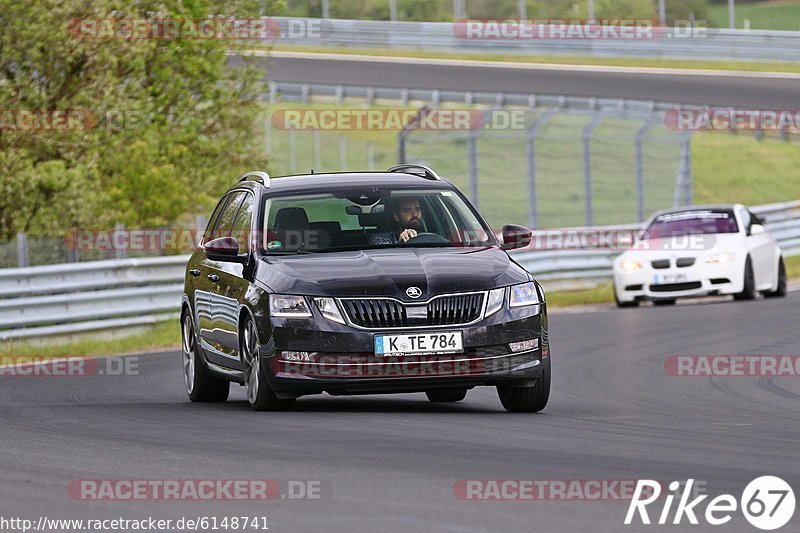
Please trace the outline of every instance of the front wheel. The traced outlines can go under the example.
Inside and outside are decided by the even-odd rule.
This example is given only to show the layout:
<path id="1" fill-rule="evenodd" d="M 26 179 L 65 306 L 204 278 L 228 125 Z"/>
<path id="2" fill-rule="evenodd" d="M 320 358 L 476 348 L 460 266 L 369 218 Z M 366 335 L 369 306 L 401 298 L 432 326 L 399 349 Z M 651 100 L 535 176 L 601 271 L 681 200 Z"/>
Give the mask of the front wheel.
<path id="1" fill-rule="evenodd" d="M 448 403 L 461 401 L 467 396 L 467 389 L 460 388 L 462 389 L 443 389 L 427 391 L 426 394 L 427 398 L 432 402 L 437 403 Z"/>
<path id="2" fill-rule="evenodd" d="M 551 379 L 551 368 L 549 363 L 544 368 L 541 376 L 532 387 L 515 387 L 512 385 L 498 385 L 497 388 L 499 398 L 504 408 L 509 412 L 539 412 L 545 408 L 549 399 Z"/>
<path id="3" fill-rule="evenodd" d="M 621 301 L 618 296 L 615 288 L 614 291 L 614 298 L 617 308 L 639 307 L 639 301 L 636 299 L 629 301 Z"/>
<path id="4" fill-rule="evenodd" d="M 739 293 L 734 294 L 734 300 L 751 300 L 755 299 L 757 292 L 755 286 L 755 279 L 751 259 L 748 255 L 745 263 L 744 278 L 743 290 Z"/>
<path id="5" fill-rule="evenodd" d="M 187 393 L 192 402 L 225 402 L 229 396 L 230 382 L 216 378 L 209 372 L 203 363 L 199 350 L 196 333 L 194 328 L 191 314 L 187 310 L 183 315 L 181 320 L 182 342 L 182 354 L 184 382 Z"/>
<path id="6" fill-rule="evenodd" d="M 778 272 L 778 281 L 776 289 L 773 291 L 767 291 L 762 294 L 766 297 L 785 297 L 787 294 L 787 279 L 784 261 L 782 257 L 779 259 Z"/>
<path id="7" fill-rule="evenodd" d="M 262 360 L 257 330 L 252 317 L 247 317 L 241 329 L 240 336 L 240 353 L 243 370 L 245 386 L 248 401 L 255 411 L 277 411 L 290 409 L 294 403 L 294 399 L 279 399 L 271 389 L 266 378 L 266 367 Z"/>

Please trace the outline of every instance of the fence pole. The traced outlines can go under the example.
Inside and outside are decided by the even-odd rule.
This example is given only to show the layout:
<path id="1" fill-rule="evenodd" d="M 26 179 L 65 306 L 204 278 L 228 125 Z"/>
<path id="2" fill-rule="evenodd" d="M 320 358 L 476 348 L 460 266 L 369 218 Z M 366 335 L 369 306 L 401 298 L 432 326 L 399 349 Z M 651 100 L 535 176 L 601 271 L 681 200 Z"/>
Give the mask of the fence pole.
<path id="1" fill-rule="evenodd" d="M 645 123 L 637 132 L 635 136 L 635 157 L 636 179 L 637 215 L 637 222 L 643 222 L 645 217 L 645 197 L 643 149 L 643 143 L 646 136 L 649 131 L 655 123 L 657 116 L 653 115 Z"/>
<path id="2" fill-rule="evenodd" d="M 290 129 L 288 133 L 289 155 L 289 167 L 291 175 L 296 173 L 296 130 Z"/>
<path id="3" fill-rule="evenodd" d="M 599 112 L 584 129 L 583 134 L 583 149 L 584 171 L 584 195 L 585 225 L 592 226 L 594 222 L 593 217 L 591 158 L 591 140 L 594 130 L 598 127 L 605 117 Z"/>
<path id="4" fill-rule="evenodd" d="M 346 141 L 344 135 L 339 135 L 338 140 L 339 146 L 339 150 L 340 170 L 345 171 L 347 168 Z"/>
<path id="5" fill-rule="evenodd" d="M 529 186 L 529 202 L 530 206 L 529 217 L 529 226 L 533 229 L 538 227 L 538 206 L 537 187 L 535 146 L 535 141 L 539 131 L 550 119 L 556 113 L 556 109 L 550 109 L 537 118 L 530 127 L 526 130 L 526 150 Z"/>
<path id="6" fill-rule="evenodd" d="M 475 207 L 479 208 L 478 174 L 477 149 L 476 143 L 477 139 L 477 134 L 474 130 L 470 130 L 468 134 L 468 150 L 469 168 L 470 182 L 471 200 Z"/>
<path id="7" fill-rule="evenodd" d="M 691 205 L 693 202 L 693 178 L 692 171 L 691 148 L 691 139 L 692 133 L 688 132 L 684 135 L 685 153 L 686 160 L 685 167 L 685 201 L 686 205 Z"/>
<path id="8" fill-rule="evenodd" d="M 367 142 L 367 167 L 369 170 L 373 170 L 376 168 L 375 164 L 374 143 L 370 141 L 371 142 Z"/>
<path id="9" fill-rule="evenodd" d="M 313 130 L 312 132 L 314 155 L 314 169 L 318 172 L 322 170 L 321 155 L 321 143 L 320 134 L 319 130 Z"/>
<path id="10" fill-rule="evenodd" d="M 17 245 L 18 266 L 21 268 L 25 268 L 29 266 L 29 252 L 28 247 L 27 234 L 23 232 L 19 232 L 16 237 Z"/>
<path id="11" fill-rule="evenodd" d="M 125 238 L 124 231 L 125 233 L 125 224 L 119 223 L 115 225 L 113 242 L 115 246 L 119 243 L 129 243 L 129 239 Z M 116 259 L 124 259 L 128 257 L 127 245 L 123 245 L 115 248 L 115 255 Z"/>

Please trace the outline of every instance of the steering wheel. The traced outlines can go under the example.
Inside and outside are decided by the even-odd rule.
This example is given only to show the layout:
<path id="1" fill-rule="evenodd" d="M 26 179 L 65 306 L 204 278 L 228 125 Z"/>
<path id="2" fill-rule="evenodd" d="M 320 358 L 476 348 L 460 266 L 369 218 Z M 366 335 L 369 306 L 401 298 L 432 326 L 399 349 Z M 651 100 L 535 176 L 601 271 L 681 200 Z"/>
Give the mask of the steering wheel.
<path id="1" fill-rule="evenodd" d="M 450 241 L 444 237 L 438 234 L 434 233 L 425 232 L 421 232 L 414 237 L 410 239 L 404 243 L 405 245 L 412 244 L 430 244 L 449 243 Z"/>

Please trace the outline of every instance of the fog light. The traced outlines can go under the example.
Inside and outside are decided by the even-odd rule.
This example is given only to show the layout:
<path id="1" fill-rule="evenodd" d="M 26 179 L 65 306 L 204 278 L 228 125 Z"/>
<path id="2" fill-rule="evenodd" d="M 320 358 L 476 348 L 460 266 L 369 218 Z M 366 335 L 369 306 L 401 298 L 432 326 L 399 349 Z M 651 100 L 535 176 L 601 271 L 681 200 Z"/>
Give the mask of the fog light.
<path id="1" fill-rule="evenodd" d="M 317 352 L 290 351 L 289 351 L 282 351 L 281 354 L 281 358 L 285 361 L 308 362 L 312 361 L 317 354 Z"/>
<path id="2" fill-rule="evenodd" d="M 518 342 L 509 343 L 509 346 L 512 352 L 516 352 L 529 351 L 539 348 L 539 339 L 537 338 L 527 340 Z"/>

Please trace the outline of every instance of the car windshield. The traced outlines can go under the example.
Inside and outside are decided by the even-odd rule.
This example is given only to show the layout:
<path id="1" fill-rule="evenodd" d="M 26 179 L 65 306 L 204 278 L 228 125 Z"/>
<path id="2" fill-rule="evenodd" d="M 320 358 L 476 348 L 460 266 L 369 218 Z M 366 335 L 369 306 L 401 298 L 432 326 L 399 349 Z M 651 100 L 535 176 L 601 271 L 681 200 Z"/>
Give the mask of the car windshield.
<path id="1" fill-rule="evenodd" d="M 484 247 L 496 243 L 491 230 L 482 223 L 474 211 L 459 194 L 451 190 L 370 188 L 363 190 L 347 190 L 310 194 L 285 195 L 264 199 L 264 227 L 262 249 L 264 253 L 274 255 L 404 247 Z"/>
<path id="2" fill-rule="evenodd" d="M 690 210 L 679 212 L 663 214 L 656 217 L 645 231 L 645 238 L 649 239 L 666 238 L 685 235 L 706 234 L 737 233 L 738 228 L 734 214 L 731 210 Z"/>

